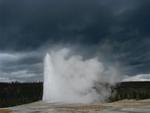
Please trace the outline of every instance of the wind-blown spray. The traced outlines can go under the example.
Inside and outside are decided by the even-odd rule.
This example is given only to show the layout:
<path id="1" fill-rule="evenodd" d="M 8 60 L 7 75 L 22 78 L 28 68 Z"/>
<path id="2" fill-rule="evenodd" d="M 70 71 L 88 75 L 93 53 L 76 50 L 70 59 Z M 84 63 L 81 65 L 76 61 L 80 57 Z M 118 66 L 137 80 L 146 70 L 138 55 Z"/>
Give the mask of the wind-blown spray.
<path id="1" fill-rule="evenodd" d="M 97 101 L 103 101 L 109 97 L 110 93 L 111 92 L 110 87 L 107 87 L 103 84 L 107 83 L 114 84 L 115 82 L 115 76 L 117 76 L 117 72 L 114 68 L 110 67 L 104 67 L 103 63 L 102 63 L 95 57 L 96 58 L 87 59 L 83 59 L 83 57 L 79 55 L 70 55 L 70 50 L 65 48 L 57 51 L 52 51 L 48 53 L 45 57 L 44 64 L 44 83 L 43 100 L 47 102 L 54 102 L 75 103 L 89 103 Z"/>

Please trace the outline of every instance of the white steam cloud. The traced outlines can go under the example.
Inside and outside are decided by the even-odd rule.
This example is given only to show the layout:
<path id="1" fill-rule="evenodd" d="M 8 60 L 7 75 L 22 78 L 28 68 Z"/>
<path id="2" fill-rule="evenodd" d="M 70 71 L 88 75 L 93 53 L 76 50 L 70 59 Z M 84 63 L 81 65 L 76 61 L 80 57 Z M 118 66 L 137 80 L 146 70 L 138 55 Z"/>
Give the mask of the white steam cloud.
<path id="1" fill-rule="evenodd" d="M 98 101 L 102 102 L 103 101 L 104 101 L 110 96 L 111 92 L 109 85 L 114 85 L 118 80 L 118 72 L 115 68 L 110 66 L 106 66 L 95 57 L 96 58 L 84 59 L 82 56 L 78 55 L 71 55 L 70 51 L 72 50 L 65 48 L 55 51 L 53 50 L 48 53 L 45 57 L 44 64 L 44 83 L 43 100 L 47 102 L 54 102 L 75 103 L 90 103 Z"/>

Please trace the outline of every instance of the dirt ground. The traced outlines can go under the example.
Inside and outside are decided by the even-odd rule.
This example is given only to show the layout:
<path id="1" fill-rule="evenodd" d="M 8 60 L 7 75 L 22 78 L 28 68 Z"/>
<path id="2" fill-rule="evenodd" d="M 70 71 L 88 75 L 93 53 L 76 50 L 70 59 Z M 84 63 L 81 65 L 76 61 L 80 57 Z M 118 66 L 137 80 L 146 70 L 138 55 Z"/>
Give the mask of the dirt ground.
<path id="1" fill-rule="evenodd" d="M 41 101 L 29 104 L 13 107 L 12 107 L 5 109 L 0 109 L 0 113 L 150 113 L 150 99 L 148 100 L 123 100 L 115 102 L 109 103 L 105 103 L 87 104 L 72 104 L 54 103 L 46 103 Z"/>
<path id="2" fill-rule="evenodd" d="M 11 111 L 12 110 L 6 109 L 0 109 L 0 113 L 10 113 Z"/>

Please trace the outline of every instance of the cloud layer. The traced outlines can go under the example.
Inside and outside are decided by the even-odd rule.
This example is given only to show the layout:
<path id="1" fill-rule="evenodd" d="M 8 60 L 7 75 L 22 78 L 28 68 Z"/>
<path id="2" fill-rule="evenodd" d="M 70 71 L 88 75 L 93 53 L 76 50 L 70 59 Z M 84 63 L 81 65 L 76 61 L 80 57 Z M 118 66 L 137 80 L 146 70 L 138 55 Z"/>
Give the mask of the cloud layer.
<path id="1" fill-rule="evenodd" d="M 138 74 L 140 75 L 136 75 L 131 77 L 127 77 L 122 81 L 150 81 L 150 74 Z"/>
<path id="2" fill-rule="evenodd" d="M 128 75 L 135 75 L 143 73 L 150 73 L 149 69 L 150 63 L 150 20 L 149 22 L 150 14 L 150 0 L 107 0 L 75 0 L 77 1 L 69 0 L 21 0 L 23 1 L 17 0 L 10 1 L 8 0 L 0 0 L 0 68 L 0 77 L 12 78 L 18 75 L 13 73 L 22 73 L 24 80 L 41 80 L 43 56 L 45 55 L 47 49 L 57 45 L 74 46 L 78 46 L 78 50 L 83 51 L 81 52 L 85 57 L 89 57 L 92 55 L 99 56 L 103 56 L 102 59 L 107 61 L 107 63 L 113 62 L 117 63 L 122 66 L 124 73 Z M 28 74 L 31 75 L 35 74 L 38 77 L 30 77 L 33 79 L 24 79 Z"/>

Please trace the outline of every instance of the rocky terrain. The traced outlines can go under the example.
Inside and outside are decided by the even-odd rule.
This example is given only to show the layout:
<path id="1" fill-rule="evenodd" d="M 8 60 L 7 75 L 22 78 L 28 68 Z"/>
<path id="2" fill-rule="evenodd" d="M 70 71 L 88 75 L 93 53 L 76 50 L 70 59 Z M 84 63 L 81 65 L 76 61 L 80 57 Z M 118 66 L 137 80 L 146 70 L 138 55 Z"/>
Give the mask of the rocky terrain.
<path id="1" fill-rule="evenodd" d="M 20 106 L 6 108 L 0 109 L 0 113 L 150 113 L 150 100 L 148 99 L 146 100 L 123 100 L 115 102 L 109 103 L 104 103 L 86 104 L 68 104 L 58 103 L 60 104 L 54 103 L 47 103 L 40 101 L 34 103 L 22 105 Z"/>

